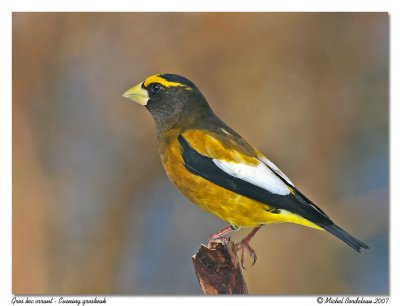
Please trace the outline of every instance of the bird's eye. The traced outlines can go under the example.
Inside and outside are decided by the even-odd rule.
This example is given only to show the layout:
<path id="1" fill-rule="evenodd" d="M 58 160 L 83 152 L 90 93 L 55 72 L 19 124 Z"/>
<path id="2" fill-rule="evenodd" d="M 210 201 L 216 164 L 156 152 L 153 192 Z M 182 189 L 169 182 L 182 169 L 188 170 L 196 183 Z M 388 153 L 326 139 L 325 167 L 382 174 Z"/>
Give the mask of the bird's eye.
<path id="1" fill-rule="evenodd" d="M 162 90 L 162 86 L 160 84 L 156 83 L 154 84 L 152 84 L 150 89 L 152 93 L 156 94 L 157 93 L 161 91 Z"/>

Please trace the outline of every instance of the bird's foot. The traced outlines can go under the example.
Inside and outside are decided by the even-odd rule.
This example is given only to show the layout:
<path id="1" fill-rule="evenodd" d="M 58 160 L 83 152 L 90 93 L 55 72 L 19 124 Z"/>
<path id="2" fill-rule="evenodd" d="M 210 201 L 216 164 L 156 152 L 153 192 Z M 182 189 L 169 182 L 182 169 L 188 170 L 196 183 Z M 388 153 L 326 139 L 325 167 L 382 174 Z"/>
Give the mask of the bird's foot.
<path id="1" fill-rule="evenodd" d="M 228 243 L 229 239 L 230 238 L 225 237 L 225 235 L 237 229 L 235 227 L 231 225 L 211 235 L 208 240 L 208 246 L 214 248 L 219 243 L 223 244 L 224 245 Z"/>
<path id="2" fill-rule="evenodd" d="M 253 259 L 252 266 L 256 263 L 257 259 L 257 257 L 256 253 L 253 248 L 249 245 L 249 241 L 247 239 L 243 239 L 240 243 L 235 244 L 235 252 L 241 251 L 241 260 L 240 260 L 242 268 L 245 269 L 246 269 L 244 263 L 244 257 L 245 251 L 247 251 Z"/>
<path id="3" fill-rule="evenodd" d="M 208 240 L 208 247 L 211 248 L 215 249 L 217 245 L 217 244 L 221 243 L 222 245 L 226 245 L 229 241 L 230 239 L 227 237 L 222 237 L 224 236 L 220 237 L 210 240 Z"/>
<path id="4" fill-rule="evenodd" d="M 253 248 L 249 244 L 251 240 L 261 227 L 262 226 L 260 226 L 253 229 L 240 243 L 235 244 L 235 252 L 241 251 L 241 266 L 245 269 L 246 269 L 244 265 L 244 254 L 246 250 L 249 253 L 253 260 L 252 265 L 256 264 L 257 258 L 256 253 Z"/>

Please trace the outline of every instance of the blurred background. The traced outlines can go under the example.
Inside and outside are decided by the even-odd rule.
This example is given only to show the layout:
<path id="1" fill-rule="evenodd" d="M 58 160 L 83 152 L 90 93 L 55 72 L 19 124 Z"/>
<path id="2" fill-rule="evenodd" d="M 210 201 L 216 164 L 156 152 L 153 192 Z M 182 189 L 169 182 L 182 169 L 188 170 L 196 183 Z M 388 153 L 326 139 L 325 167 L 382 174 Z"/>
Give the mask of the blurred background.
<path id="1" fill-rule="evenodd" d="M 13 13 L 13 294 L 72 294 L 201 295 L 190 258 L 210 234 L 224 227 L 225 223 L 188 202 L 167 179 L 160 161 L 154 123 L 146 109 L 120 96 L 131 86 L 156 73 L 167 72 L 185 75 L 200 88 L 217 114 L 227 123 L 280 167 L 298 187 L 340 225 L 371 247 L 360 255 L 330 234 L 295 225 L 283 224 L 266 226 L 254 239 L 252 245 L 257 251 L 258 263 L 244 272 L 250 292 L 255 294 L 362 295 L 383 295 L 389 293 L 388 273 L 388 104 L 388 15 L 384 13 Z M 249 230 L 241 230 L 232 236 L 238 242 Z"/>

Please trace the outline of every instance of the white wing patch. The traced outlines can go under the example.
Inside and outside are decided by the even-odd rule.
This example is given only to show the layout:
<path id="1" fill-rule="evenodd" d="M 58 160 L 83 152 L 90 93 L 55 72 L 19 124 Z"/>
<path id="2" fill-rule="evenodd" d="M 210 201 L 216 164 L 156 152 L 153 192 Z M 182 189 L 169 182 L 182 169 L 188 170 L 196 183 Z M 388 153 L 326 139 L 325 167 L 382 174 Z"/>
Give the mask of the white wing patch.
<path id="1" fill-rule="evenodd" d="M 286 184 L 270 169 L 262 162 L 255 166 L 232 162 L 222 161 L 217 159 L 213 159 L 213 162 L 222 170 L 228 174 L 239 179 L 246 181 L 250 183 L 266 190 L 272 193 L 282 195 L 286 195 L 290 193 L 290 191 Z"/>
<path id="2" fill-rule="evenodd" d="M 267 165 L 271 168 L 278 174 L 287 181 L 290 185 L 294 186 L 294 185 L 288 177 L 276 166 L 273 162 L 268 159 L 264 157 L 259 157 L 261 161 Z"/>

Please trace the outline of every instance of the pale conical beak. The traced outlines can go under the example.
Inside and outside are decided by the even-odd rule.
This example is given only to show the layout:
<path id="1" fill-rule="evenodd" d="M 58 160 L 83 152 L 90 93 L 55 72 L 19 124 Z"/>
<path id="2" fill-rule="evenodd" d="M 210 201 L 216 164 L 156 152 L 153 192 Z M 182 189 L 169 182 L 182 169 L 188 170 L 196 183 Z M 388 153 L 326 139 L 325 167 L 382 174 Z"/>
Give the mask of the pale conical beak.
<path id="1" fill-rule="evenodd" d="M 147 90 L 142 87 L 143 82 L 134 86 L 128 90 L 122 96 L 133 101 L 141 105 L 147 105 L 148 99 L 149 101 L 149 96 Z"/>

